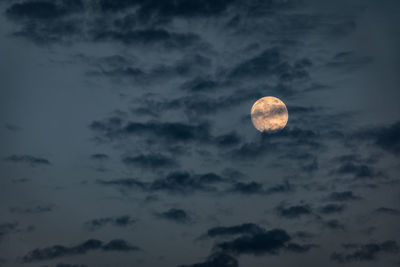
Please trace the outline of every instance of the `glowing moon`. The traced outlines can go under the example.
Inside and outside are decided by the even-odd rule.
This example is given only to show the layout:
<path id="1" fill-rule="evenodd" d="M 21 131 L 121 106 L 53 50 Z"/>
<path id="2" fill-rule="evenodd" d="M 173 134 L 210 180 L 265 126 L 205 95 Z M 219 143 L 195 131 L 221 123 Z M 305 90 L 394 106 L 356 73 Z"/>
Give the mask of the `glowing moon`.
<path id="1" fill-rule="evenodd" d="M 254 127 L 258 130 L 262 132 L 273 132 L 278 131 L 282 129 L 286 126 L 288 119 L 288 111 L 285 104 L 279 99 L 275 97 L 268 96 L 261 98 L 254 103 L 251 109 L 251 117 Z"/>

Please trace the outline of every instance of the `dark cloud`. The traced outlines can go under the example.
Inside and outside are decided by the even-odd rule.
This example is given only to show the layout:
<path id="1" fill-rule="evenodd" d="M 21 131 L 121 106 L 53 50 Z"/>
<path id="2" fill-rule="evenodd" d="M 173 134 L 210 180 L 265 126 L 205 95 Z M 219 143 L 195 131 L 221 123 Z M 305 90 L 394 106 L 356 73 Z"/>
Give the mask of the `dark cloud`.
<path id="1" fill-rule="evenodd" d="M 159 168 L 168 168 L 178 166 L 178 164 L 174 159 L 158 153 L 153 153 L 151 154 L 142 154 L 135 156 L 127 156 L 122 159 L 123 163 L 127 164 L 125 165 L 130 165 L 142 168 L 152 169 Z"/>
<path id="2" fill-rule="evenodd" d="M 23 233 L 27 233 L 31 232 L 35 230 L 35 227 L 32 225 L 23 228 L 19 226 L 19 223 L 14 221 L 15 222 L 6 222 L 0 223 L 0 242 L 4 240 L 2 239 L 11 234 Z"/>
<path id="3" fill-rule="evenodd" d="M 12 207 L 8 210 L 12 213 L 27 214 L 35 214 L 49 212 L 53 211 L 54 207 L 54 205 L 36 205 L 38 206 L 28 207 Z"/>
<path id="4" fill-rule="evenodd" d="M 126 241 L 118 239 L 112 240 L 104 245 L 102 241 L 95 239 L 90 239 L 75 246 L 71 246 L 69 247 L 60 245 L 56 245 L 48 247 L 41 249 L 34 249 L 28 253 L 22 258 L 23 262 L 28 263 L 54 259 L 67 256 L 81 255 L 91 251 L 101 250 L 108 251 L 135 251 L 140 249 L 134 246 L 129 245 Z"/>
<path id="5" fill-rule="evenodd" d="M 334 172 L 335 174 L 344 175 L 350 175 L 354 176 L 354 178 L 358 179 L 373 178 L 382 177 L 384 173 L 376 171 L 373 167 L 365 164 L 362 164 L 356 163 L 352 161 L 348 161 L 340 165 L 340 167 Z"/>
<path id="6" fill-rule="evenodd" d="M 21 130 L 22 128 L 17 125 L 9 123 L 7 123 L 3 126 L 8 130 L 13 132 L 17 132 Z"/>
<path id="7" fill-rule="evenodd" d="M 103 137 L 112 140 L 118 138 L 125 138 L 134 135 L 138 136 L 142 135 L 153 136 L 168 142 L 191 142 L 195 141 L 202 142 L 207 142 L 211 139 L 210 132 L 210 127 L 207 123 L 195 124 L 188 124 L 177 122 L 168 122 L 152 121 L 143 123 L 141 122 L 133 122 L 123 123 L 121 119 L 117 118 L 111 118 L 105 121 L 95 121 L 89 126 L 92 130 L 98 133 Z"/>
<path id="8" fill-rule="evenodd" d="M 241 63 L 232 69 L 229 75 L 230 78 L 236 79 L 252 77 L 269 76 L 273 76 L 277 77 L 281 81 L 292 81 L 298 79 L 303 79 L 308 78 L 309 75 L 306 69 L 312 65 L 311 61 L 308 59 L 302 59 L 297 61 L 292 64 L 286 62 L 281 50 L 276 47 L 267 49 L 260 54 L 252 58 Z"/>
<path id="9" fill-rule="evenodd" d="M 203 237 L 209 237 L 213 238 L 224 237 L 232 237 L 233 239 L 226 241 L 215 243 L 214 250 L 223 252 L 224 253 L 232 253 L 237 255 L 244 254 L 262 255 L 263 254 L 276 254 L 283 250 L 300 253 L 306 252 L 315 245 L 302 245 L 291 242 L 292 238 L 284 229 L 278 229 L 266 230 L 258 225 L 251 223 L 245 223 L 245 224 L 233 226 L 225 227 L 222 226 L 209 229 Z"/>
<path id="10" fill-rule="evenodd" d="M 204 262 L 192 264 L 193 265 L 181 265 L 178 267 L 239 267 L 239 264 L 237 260 L 231 256 L 225 253 L 218 252 L 209 256 Z"/>
<path id="11" fill-rule="evenodd" d="M 356 133 L 356 137 L 362 140 L 366 140 L 371 142 L 377 146 L 396 155 L 400 155 L 400 122 L 396 122 L 388 126 L 377 127 L 360 131 Z"/>
<path id="12" fill-rule="evenodd" d="M 262 232 L 265 230 L 256 224 L 250 223 L 245 223 L 245 224 L 233 226 L 225 227 L 216 227 L 212 228 L 207 231 L 206 236 L 211 237 L 226 236 L 242 234 L 253 234 L 257 233 Z"/>
<path id="13" fill-rule="evenodd" d="M 180 88 L 183 90 L 189 91 L 194 93 L 207 92 L 211 92 L 217 90 L 217 87 L 221 85 L 216 81 L 210 77 L 203 77 L 199 76 L 182 84 Z"/>
<path id="14" fill-rule="evenodd" d="M 102 31 L 94 33 L 93 37 L 92 37 L 94 41 L 116 41 L 121 42 L 127 45 L 136 44 L 150 45 L 155 44 L 162 44 L 169 49 L 174 48 L 182 49 L 191 46 L 201 43 L 201 38 L 197 35 L 193 33 L 180 33 L 172 32 L 162 29 L 154 28 L 156 29 L 150 29 L 121 32 L 122 31 Z"/>
<path id="15" fill-rule="evenodd" d="M 104 245 L 103 245 L 102 249 L 106 251 L 125 251 L 125 252 L 141 250 L 138 247 L 130 245 L 129 243 L 122 239 L 114 239 L 116 240 L 111 240 L 111 241 Z"/>
<path id="16" fill-rule="evenodd" d="M 127 227 L 132 225 L 137 222 L 136 221 L 135 219 L 131 218 L 131 216 L 127 215 L 123 215 L 121 216 L 111 217 L 107 217 L 96 219 L 91 220 L 85 223 L 86 226 L 91 230 L 96 230 L 103 227 L 107 225 L 111 225 L 119 227 Z"/>
<path id="17" fill-rule="evenodd" d="M 237 145 L 240 144 L 241 140 L 241 138 L 236 132 L 232 132 L 230 133 L 218 136 L 215 139 L 217 145 L 223 147 L 232 147 Z"/>
<path id="18" fill-rule="evenodd" d="M 287 180 L 282 183 L 283 184 L 278 184 L 274 186 L 272 186 L 266 189 L 266 192 L 267 194 L 280 193 L 292 192 L 294 190 L 294 186 L 288 181 Z"/>
<path id="19" fill-rule="evenodd" d="M 249 102 L 262 96 L 262 92 L 258 89 L 246 89 L 248 90 L 238 89 L 229 94 L 213 97 L 203 94 L 195 93 L 172 99 L 164 100 L 166 99 L 156 100 L 153 95 L 152 97 L 141 101 L 138 109 L 144 109 L 161 114 L 164 112 L 172 110 L 178 110 L 182 109 L 185 113 L 194 118 L 214 114 L 228 110 L 244 103 Z M 232 132 L 230 134 L 239 137 L 236 133 Z"/>
<path id="20" fill-rule="evenodd" d="M 322 145 L 319 139 L 319 133 L 314 131 L 305 129 L 286 127 L 280 131 L 273 133 L 262 133 L 255 141 L 243 143 L 237 148 L 232 150 L 230 153 L 232 158 L 240 160 L 248 159 L 252 159 L 266 155 L 272 151 L 274 151 L 274 156 L 278 152 L 287 152 L 286 148 L 292 153 L 296 154 L 297 151 L 302 151 L 304 147 L 316 150 L 320 149 Z"/>
<path id="21" fill-rule="evenodd" d="M 137 12 L 139 17 L 143 18 L 158 17 L 198 17 L 196 16 L 207 17 L 220 14 L 227 9 L 230 4 L 234 2 L 233 0 L 206 0 L 204 1 L 196 0 L 188 2 L 183 0 L 174 1 L 170 0 L 163 1 L 153 0 L 148 1 L 140 0 L 115 1 L 109 0 L 101 0 L 100 5 L 101 9 L 106 12 L 114 12 L 124 10 L 128 8 L 138 8 Z"/>
<path id="22" fill-rule="evenodd" d="M 91 159 L 96 160 L 105 160 L 109 159 L 109 156 L 107 154 L 99 153 L 95 153 L 97 154 L 92 154 L 90 157 Z"/>
<path id="23" fill-rule="evenodd" d="M 5 160 L 3 161 L 18 163 L 24 163 L 30 165 L 31 167 L 47 165 L 51 165 L 50 161 L 44 158 L 37 157 L 29 155 L 12 155 L 3 159 Z"/>
<path id="24" fill-rule="evenodd" d="M 362 198 L 356 195 L 351 191 L 344 191 L 342 192 L 332 192 L 329 197 L 330 200 L 335 201 L 350 201 L 359 200 Z"/>
<path id="25" fill-rule="evenodd" d="M 58 263 L 58 264 L 54 266 L 56 267 L 87 267 L 87 265 L 79 264 L 72 264 Z"/>
<path id="26" fill-rule="evenodd" d="M 263 184 L 253 181 L 249 181 L 251 182 L 233 182 L 231 189 L 228 190 L 228 192 L 233 192 L 240 193 L 245 195 L 260 194 L 268 195 L 268 194 L 292 192 L 294 189 L 292 185 L 287 181 L 286 181 L 281 184 L 277 184 L 277 185 L 266 188 L 265 188 Z"/>
<path id="27" fill-rule="evenodd" d="M 0 242 L 2 238 L 8 234 L 18 232 L 18 223 L 16 222 L 5 222 L 0 224 Z"/>
<path id="28" fill-rule="evenodd" d="M 12 4 L 6 11 L 6 15 L 14 19 L 42 19 L 44 20 L 55 19 L 75 13 L 73 12 L 83 11 L 83 2 L 80 0 L 58 0 L 54 1 L 40 0 L 34 0 L 32 1 L 28 0 L 23 2 Z"/>
<path id="29" fill-rule="evenodd" d="M 194 174 L 187 172 L 180 171 L 176 171 L 168 174 L 164 178 L 157 179 L 152 182 L 142 182 L 136 179 L 132 178 L 121 179 L 111 180 L 98 180 L 98 183 L 105 186 L 116 186 L 123 189 L 137 189 L 148 192 L 161 191 L 172 193 L 176 193 L 185 194 L 194 192 L 199 191 L 214 191 L 217 189 L 212 185 L 227 181 L 219 175 L 214 173 Z"/>
<path id="30" fill-rule="evenodd" d="M 255 182 L 250 182 L 246 183 L 240 182 L 238 182 L 234 184 L 232 189 L 231 190 L 232 192 L 236 192 L 248 195 L 251 194 L 259 194 L 264 193 L 263 186 L 262 184 Z"/>
<path id="31" fill-rule="evenodd" d="M 107 186 L 115 186 L 123 188 L 147 190 L 148 184 L 140 181 L 136 179 L 132 178 L 125 178 L 125 179 L 105 180 L 97 180 L 97 181 L 100 185 Z"/>
<path id="32" fill-rule="evenodd" d="M 213 191 L 216 189 L 211 186 L 224 180 L 221 176 L 213 173 L 209 173 L 198 175 L 193 175 L 187 172 L 172 172 L 164 178 L 156 180 L 150 185 L 150 190 L 155 191 L 163 191 L 179 193 L 188 193 L 196 191 Z"/>
<path id="33" fill-rule="evenodd" d="M 231 241 L 222 242 L 217 244 L 216 247 L 224 252 L 232 253 L 237 254 L 251 254 L 255 255 L 268 254 L 277 254 L 281 250 L 288 250 L 298 252 L 304 252 L 308 251 L 312 247 L 307 246 L 303 246 L 293 243 L 287 243 L 292 239 L 289 235 L 285 230 L 279 229 L 272 229 L 274 230 L 265 231 L 251 235 L 246 235 L 236 238 Z"/>
<path id="34" fill-rule="evenodd" d="M 188 223 L 192 222 L 192 218 L 189 215 L 185 210 L 172 208 L 167 211 L 161 213 L 157 213 L 157 216 L 161 218 L 179 223 Z"/>
<path id="35" fill-rule="evenodd" d="M 327 227 L 328 228 L 335 230 L 343 230 L 345 229 L 345 225 L 341 223 L 341 222 L 336 219 L 330 219 L 332 220 L 322 221 L 323 226 Z"/>
<path id="36" fill-rule="evenodd" d="M 331 68 L 335 68 L 341 71 L 349 71 L 356 70 L 368 64 L 372 63 L 373 59 L 370 57 L 365 57 L 359 56 L 353 51 L 347 51 L 345 52 L 341 52 L 336 54 L 327 65 L 327 66 Z"/>
<path id="37" fill-rule="evenodd" d="M 296 205 L 294 206 L 285 207 L 283 206 L 279 206 L 276 208 L 276 212 L 277 210 L 279 216 L 284 217 L 289 219 L 293 219 L 298 218 L 302 216 L 313 215 L 311 207 L 308 205 Z"/>
<path id="38" fill-rule="evenodd" d="M 385 207 L 381 207 L 375 210 L 376 214 L 377 213 L 393 215 L 397 215 L 400 216 L 400 210 L 399 210 Z"/>
<path id="39" fill-rule="evenodd" d="M 389 240 L 382 243 L 355 244 L 345 245 L 344 247 L 353 252 L 345 253 L 333 253 L 331 256 L 331 260 L 336 261 L 340 263 L 358 262 L 367 261 L 372 261 L 376 260 L 377 256 L 384 253 L 389 253 L 398 254 L 399 248 L 396 241 Z"/>
<path id="40" fill-rule="evenodd" d="M 346 206 L 342 204 L 329 204 L 322 206 L 318 208 L 318 212 L 324 214 L 329 214 L 340 213 L 344 211 Z"/>

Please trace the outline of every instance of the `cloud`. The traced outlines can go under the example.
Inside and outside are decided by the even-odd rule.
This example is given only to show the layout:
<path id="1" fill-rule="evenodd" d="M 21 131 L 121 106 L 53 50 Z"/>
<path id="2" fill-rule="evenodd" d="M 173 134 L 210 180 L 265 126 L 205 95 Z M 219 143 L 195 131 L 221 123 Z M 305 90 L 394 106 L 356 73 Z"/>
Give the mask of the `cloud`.
<path id="1" fill-rule="evenodd" d="M 205 235 L 209 237 L 228 236 L 232 235 L 245 234 L 253 234 L 261 232 L 265 231 L 264 230 L 264 229 L 257 225 L 252 223 L 245 223 L 243 224 L 234 226 L 224 227 L 216 227 L 209 229 Z"/>
<path id="2" fill-rule="evenodd" d="M 193 265 L 181 265 L 178 267 L 239 267 L 239 264 L 237 260 L 228 254 L 219 252 L 212 254 L 204 261 L 204 262 L 192 264 Z"/>
<path id="3" fill-rule="evenodd" d="M 238 182 L 234 184 L 231 190 L 232 192 L 236 192 L 247 195 L 252 194 L 260 194 L 264 193 L 263 186 L 262 184 L 258 183 L 253 181 L 253 182 L 244 183 L 242 182 Z"/>
<path id="4" fill-rule="evenodd" d="M 285 193 L 293 191 L 293 186 L 287 181 L 283 182 L 282 184 L 278 184 L 270 187 L 268 188 L 264 188 L 264 185 L 260 183 L 253 181 L 249 181 L 251 182 L 233 182 L 231 188 L 227 191 L 229 192 L 240 193 L 246 195 L 258 194 L 265 195 L 277 193 Z"/>
<path id="5" fill-rule="evenodd" d="M 206 0 L 202 1 L 198 0 L 194 0 L 189 2 L 182 0 L 174 1 L 170 0 L 162 1 L 153 0 L 149 1 L 139 0 L 129 1 L 120 1 L 116 2 L 111 0 L 100 0 L 100 9 L 105 12 L 115 12 L 124 10 L 130 8 L 137 8 L 137 15 L 143 19 L 148 19 L 151 17 L 159 17 L 163 18 L 176 17 L 207 17 L 220 14 L 226 10 L 230 4 L 234 2 L 233 0 Z"/>
<path id="6" fill-rule="evenodd" d="M 56 267 L 87 267 L 87 265 L 79 264 L 72 264 L 58 263 L 58 264 L 54 266 Z"/>
<path id="7" fill-rule="evenodd" d="M 291 128 L 286 126 L 285 128 L 278 132 L 272 133 L 262 133 L 260 137 L 255 141 L 243 143 L 237 148 L 230 151 L 230 155 L 233 159 L 240 160 L 248 160 L 260 157 L 266 155 L 272 151 L 276 154 L 277 150 L 283 153 L 290 149 L 291 153 L 295 154 L 299 151 L 304 151 L 305 147 L 316 150 L 321 148 L 322 144 L 320 139 L 319 133 L 311 130 L 303 129 L 296 127 Z M 294 159 L 300 160 L 300 158 L 296 158 Z"/>
<path id="8" fill-rule="evenodd" d="M 16 222 L 5 222 L 0 224 L 0 240 L 5 236 L 10 233 L 14 233 L 19 231 L 18 228 L 18 223 Z"/>
<path id="9" fill-rule="evenodd" d="M 210 127 L 207 123 L 193 124 L 189 124 L 177 122 L 162 122 L 158 121 L 140 122 L 129 122 L 124 124 L 120 118 L 111 118 L 104 121 L 95 121 L 91 123 L 90 128 L 101 135 L 101 137 L 111 140 L 118 138 L 125 138 L 129 136 L 138 136 L 142 135 L 153 136 L 159 139 L 169 142 L 207 142 L 211 139 L 210 132 Z"/>
<path id="10" fill-rule="evenodd" d="M 12 207 L 8 210 L 12 213 L 27 214 L 36 214 L 41 213 L 50 212 L 54 209 L 54 205 L 37 205 L 37 206 L 22 208 L 24 207 Z"/>
<path id="11" fill-rule="evenodd" d="M 381 207 L 377 209 L 374 211 L 377 213 L 392 215 L 395 215 L 400 216 L 400 210 L 384 207 Z"/>
<path id="12" fill-rule="evenodd" d="M 285 230 L 279 229 L 272 229 L 274 230 L 265 231 L 260 233 L 256 233 L 252 235 L 246 235 L 236 238 L 231 241 L 221 242 L 216 245 L 217 248 L 224 252 L 232 253 L 240 255 L 241 254 L 251 254 L 255 255 L 270 254 L 277 254 L 281 250 L 286 249 L 292 251 L 301 252 L 299 251 L 305 252 L 309 250 L 308 245 L 307 247 L 296 244 L 288 243 L 291 239 L 289 235 Z"/>
<path id="13" fill-rule="evenodd" d="M 345 72 L 356 70 L 362 67 L 371 63 L 372 63 L 373 59 L 370 57 L 364 56 L 366 57 L 359 56 L 353 51 L 348 51 L 344 52 L 341 52 L 336 54 L 327 65 L 329 68 L 333 68 L 337 69 L 341 71 L 347 71 Z"/>
<path id="14" fill-rule="evenodd" d="M 157 179 L 151 182 L 142 182 L 136 179 L 132 178 L 121 179 L 111 180 L 97 180 L 98 183 L 104 186 L 116 186 L 122 189 L 136 189 L 148 192 L 165 191 L 163 192 L 185 194 L 192 193 L 198 191 L 215 191 L 216 189 L 213 185 L 227 181 L 224 178 L 217 174 L 213 173 L 193 174 L 188 172 L 182 171 L 175 171 L 168 173 L 165 177 Z"/>
<path id="15" fill-rule="evenodd" d="M 328 198 L 333 201 L 350 201 L 359 200 L 362 198 L 356 195 L 351 191 L 344 191 L 342 192 L 332 192 Z"/>
<path id="16" fill-rule="evenodd" d="M 48 160 L 44 158 L 37 157 L 29 155 L 12 155 L 3 159 L 5 160 L 3 161 L 18 163 L 24 163 L 29 165 L 32 167 L 47 165 L 51 165 L 51 162 Z"/>
<path id="17" fill-rule="evenodd" d="M 126 165 L 130 165 L 142 168 L 148 169 L 165 168 L 169 168 L 173 167 L 178 166 L 178 163 L 174 160 L 176 159 L 171 158 L 159 153 L 153 153 L 149 154 L 142 154 L 135 156 L 127 156 L 122 159 L 122 162 L 126 164 Z"/>
<path id="18" fill-rule="evenodd" d="M 171 32 L 164 29 L 154 28 L 149 29 L 140 30 L 120 31 L 103 31 L 95 32 L 92 38 L 95 42 L 102 41 L 117 41 L 123 43 L 127 45 L 136 44 L 148 45 L 157 44 L 161 44 L 170 49 L 173 48 L 183 49 L 197 44 L 201 43 L 201 38 L 197 35 L 193 33 L 181 33 Z"/>
<path id="19" fill-rule="evenodd" d="M 30 1 L 28 0 L 23 2 L 12 4 L 6 11 L 6 15 L 13 19 L 40 19 L 44 20 L 55 19 L 75 13 L 83 10 L 83 2 L 80 0 L 74 0 L 70 1 L 64 0 L 49 1 L 45 0 L 36 0 Z"/>
<path id="20" fill-rule="evenodd" d="M 188 193 L 198 191 L 213 191 L 216 189 L 212 185 L 225 181 L 222 177 L 214 173 L 208 173 L 197 175 L 193 175 L 187 172 L 171 172 L 164 178 L 155 180 L 150 186 L 150 190 L 155 191 L 164 191 L 178 193 Z"/>
<path id="21" fill-rule="evenodd" d="M 279 216 L 284 217 L 288 219 L 293 219 L 298 218 L 302 216 L 306 216 L 311 215 L 313 214 L 310 206 L 308 205 L 297 205 L 293 206 L 285 207 L 283 206 L 279 206 L 276 208 L 276 212 L 277 210 Z"/>
<path id="22" fill-rule="evenodd" d="M 127 215 L 121 215 L 123 216 L 109 217 L 105 217 L 97 219 L 94 219 L 87 222 L 84 224 L 91 230 L 96 230 L 103 227 L 107 225 L 111 225 L 119 227 L 127 227 L 132 225 L 137 222 L 136 221 L 135 219 L 131 218 L 131 216 Z"/>
<path id="23" fill-rule="evenodd" d="M 112 41 L 121 42 L 127 45 L 137 44 L 146 45 L 160 44 L 170 49 L 175 48 L 181 49 L 201 43 L 201 38 L 197 35 L 191 32 L 186 33 L 178 32 L 173 32 L 161 27 L 156 27 L 157 23 L 153 24 L 154 27 L 145 27 L 146 23 L 142 20 L 146 10 L 147 15 L 154 14 L 156 8 L 161 6 L 159 1 L 152 1 L 153 5 L 145 4 L 145 2 L 139 3 L 139 1 L 125 1 L 125 4 L 129 2 L 134 6 L 137 4 L 142 7 L 146 6 L 146 9 L 140 8 L 133 20 L 130 13 L 130 21 L 141 22 L 141 27 L 131 27 L 140 25 L 131 24 L 126 18 L 122 23 L 120 19 L 105 13 L 95 7 L 100 6 L 100 9 L 106 9 L 111 6 L 116 7 L 115 3 L 111 5 L 95 0 L 86 1 L 76 0 L 69 1 L 65 0 L 57 0 L 53 1 L 43 0 L 27 0 L 20 3 L 15 3 L 8 7 L 6 14 L 8 18 L 16 22 L 22 27 L 12 35 L 16 36 L 21 36 L 40 44 L 71 41 L 74 38 L 80 41 L 89 41 L 93 42 L 106 41 Z M 170 1 L 170 5 L 174 6 L 175 1 Z M 204 8 L 204 4 L 198 5 Z M 80 27 L 84 23 L 86 27 Z"/>
<path id="24" fill-rule="evenodd" d="M 388 126 L 376 127 L 372 128 L 358 131 L 355 135 L 355 137 L 361 140 L 371 141 L 373 144 L 382 149 L 392 153 L 397 156 L 400 155 L 400 122 L 396 122 Z"/>
<path id="25" fill-rule="evenodd" d="M 89 157 L 92 158 L 90 159 L 97 160 L 101 161 L 109 159 L 109 156 L 107 154 L 101 153 L 95 153 L 97 154 L 93 154 Z"/>
<path id="26" fill-rule="evenodd" d="M 28 253 L 22 258 L 23 262 L 28 263 L 54 259 L 67 256 L 81 255 L 93 251 L 101 250 L 106 251 L 135 251 L 140 249 L 134 246 L 129 245 L 126 241 L 119 239 L 112 240 L 104 245 L 102 241 L 95 239 L 90 239 L 75 246 L 71 246 L 69 247 L 60 245 L 56 245 L 48 247 L 41 249 L 34 249 Z"/>
<path id="27" fill-rule="evenodd" d="M 120 239 L 114 239 L 107 243 L 108 244 L 103 245 L 102 249 L 105 251 L 123 251 L 125 252 L 141 250 L 138 247 L 134 246 L 131 245 L 124 240 Z"/>
<path id="28" fill-rule="evenodd" d="M 172 208 L 167 211 L 161 213 L 157 213 L 156 215 L 161 218 L 179 223 L 184 223 L 182 224 L 189 223 L 193 220 L 191 218 L 185 210 Z"/>
<path id="29" fill-rule="evenodd" d="M 279 81 L 286 82 L 290 82 L 295 80 L 304 79 L 310 77 L 306 69 L 312 65 L 310 59 L 304 59 L 298 60 L 291 64 L 285 61 L 282 51 L 279 48 L 276 47 L 272 48 L 268 48 L 258 55 L 239 64 L 231 70 L 229 77 L 233 79 L 250 78 L 265 76 L 273 76 L 277 77 Z"/>
<path id="30" fill-rule="evenodd" d="M 9 123 L 5 123 L 4 127 L 8 130 L 13 132 L 17 132 L 22 130 L 23 129 L 19 126 L 14 124 Z"/>
<path id="31" fill-rule="evenodd" d="M 331 229 L 335 230 L 339 229 L 340 230 L 344 230 L 345 228 L 344 224 L 343 224 L 337 220 L 335 219 L 330 219 L 332 220 L 322 221 L 323 226 L 324 226 Z"/>
<path id="32" fill-rule="evenodd" d="M 146 190 L 148 186 L 149 185 L 145 183 L 133 178 L 124 178 L 124 179 L 104 180 L 97 180 L 97 183 L 104 186 L 114 186 L 131 189 L 137 189 Z"/>
<path id="33" fill-rule="evenodd" d="M 230 254 L 231 253 L 238 255 L 245 254 L 259 255 L 266 254 L 276 254 L 283 250 L 300 253 L 303 253 L 315 246 L 313 245 L 302 245 L 291 242 L 292 238 L 284 229 L 278 229 L 266 230 L 258 225 L 250 223 L 244 223 L 246 224 L 226 227 L 216 227 L 209 229 L 203 237 L 210 237 L 214 238 L 221 237 L 232 237 L 233 239 L 226 241 L 216 243 L 213 250 L 216 251 Z"/>
<path id="34" fill-rule="evenodd" d="M 399 248 L 397 242 L 389 240 L 382 243 L 355 244 L 344 245 L 344 247 L 353 251 L 348 253 L 333 253 L 331 256 L 331 260 L 341 263 L 358 262 L 367 261 L 371 261 L 376 260 L 377 256 L 383 253 L 387 253 L 398 254 Z"/>
<path id="35" fill-rule="evenodd" d="M 346 206 L 342 204 L 329 204 L 322 206 L 318 208 L 318 212 L 324 214 L 330 214 L 339 213 L 343 212 Z"/>

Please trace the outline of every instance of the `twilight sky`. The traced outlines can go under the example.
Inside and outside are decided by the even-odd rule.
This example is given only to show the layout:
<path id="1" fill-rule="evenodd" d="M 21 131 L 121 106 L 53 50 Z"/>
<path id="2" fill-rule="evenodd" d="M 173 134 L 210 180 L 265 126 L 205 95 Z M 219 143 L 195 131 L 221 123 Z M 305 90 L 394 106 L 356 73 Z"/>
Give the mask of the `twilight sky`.
<path id="1" fill-rule="evenodd" d="M 0 241 L 0 266 L 9 267 L 196 267 L 379 266 L 383 267 L 400 266 L 400 89 L 400 2 L 395 0 L 104 0 L 0 0 L 0 7 Z M 254 102 L 264 96 L 274 96 L 286 103 L 289 114 L 288 125 L 282 131 L 270 134 L 257 131 L 251 123 L 250 110 Z"/>

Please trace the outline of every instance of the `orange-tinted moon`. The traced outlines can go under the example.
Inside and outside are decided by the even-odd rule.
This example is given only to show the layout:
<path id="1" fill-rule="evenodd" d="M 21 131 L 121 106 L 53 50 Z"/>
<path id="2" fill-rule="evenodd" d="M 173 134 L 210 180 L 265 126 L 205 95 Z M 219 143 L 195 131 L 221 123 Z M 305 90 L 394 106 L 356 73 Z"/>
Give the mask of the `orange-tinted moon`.
<path id="1" fill-rule="evenodd" d="M 285 104 L 279 99 L 271 96 L 267 96 L 259 99 L 253 105 L 251 109 L 251 117 L 254 127 L 258 130 L 262 132 L 273 132 L 278 131 L 282 129 L 286 126 L 288 119 L 288 111 Z"/>

